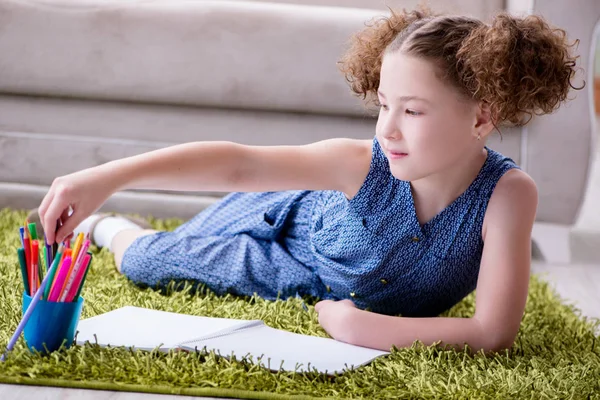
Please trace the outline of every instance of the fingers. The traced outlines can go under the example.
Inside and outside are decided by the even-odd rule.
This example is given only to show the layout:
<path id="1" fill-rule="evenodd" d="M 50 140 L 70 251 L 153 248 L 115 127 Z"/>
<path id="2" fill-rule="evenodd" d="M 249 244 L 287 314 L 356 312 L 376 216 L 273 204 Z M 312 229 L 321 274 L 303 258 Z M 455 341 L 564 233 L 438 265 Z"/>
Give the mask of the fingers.
<path id="1" fill-rule="evenodd" d="M 315 311 L 318 313 L 322 308 L 326 306 L 330 303 L 334 303 L 333 302 L 332 300 L 324 300 L 317 302 L 315 305 Z"/>
<path id="2" fill-rule="evenodd" d="M 315 311 L 318 313 L 324 308 L 332 304 L 336 303 L 340 305 L 350 306 L 355 308 L 356 306 L 354 302 L 352 300 L 348 299 L 344 299 L 342 300 L 335 301 L 331 300 L 322 300 L 315 304 Z"/>
<path id="3" fill-rule="evenodd" d="M 62 226 L 58 230 L 56 233 L 56 239 L 58 243 L 60 243 L 69 238 L 71 238 L 74 230 L 78 225 L 81 221 L 80 220 L 81 213 L 75 210 L 71 215 L 65 218 L 60 218 L 63 222 Z M 64 210 L 67 212 L 69 210 Z"/>
<path id="4" fill-rule="evenodd" d="M 53 244 L 55 241 L 60 242 L 57 238 L 57 221 L 68 207 L 69 206 L 68 202 L 65 197 L 58 195 L 60 196 L 54 196 L 46 211 L 40 214 L 42 225 L 46 234 L 47 240 L 49 244 Z"/>
<path id="5" fill-rule="evenodd" d="M 60 229 L 67 224 L 69 219 L 70 218 L 72 213 L 71 210 L 71 206 L 68 206 L 62 213 L 60 217 L 57 225 L 56 234 L 56 239 L 57 243 L 61 243 L 73 236 L 71 235 L 73 234 L 68 234 L 63 238 L 61 233 L 59 236 L 59 232 L 62 232 L 64 235 L 64 230 Z"/>
<path id="6" fill-rule="evenodd" d="M 50 205 L 52 201 L 54 196 L 54 192 L 51 188 L 44 198 L 43 199 L 38 209 L 38 213 L 43 226 L 45 227 L 44 221 L 44 217 L 47 211 L 48 206 Z"/>
<path id="7" fill-rule="evenodd" d="M 71 207 L 69 206 L 68 205 L 67 209 L 63 210 L 59 218 L 61 222 L 61 226 L 65 224 L 63 223 L 69 218 L 71 213 L 69 212 Z"/>
<path id="8" fill-rule="evenodd" d="M 340 300 L 339 302 L 346 305 L 355 307 L 356 306 L 354 302 L 352 300 L 348 299 L 342 299 L 344 300 Z"/>

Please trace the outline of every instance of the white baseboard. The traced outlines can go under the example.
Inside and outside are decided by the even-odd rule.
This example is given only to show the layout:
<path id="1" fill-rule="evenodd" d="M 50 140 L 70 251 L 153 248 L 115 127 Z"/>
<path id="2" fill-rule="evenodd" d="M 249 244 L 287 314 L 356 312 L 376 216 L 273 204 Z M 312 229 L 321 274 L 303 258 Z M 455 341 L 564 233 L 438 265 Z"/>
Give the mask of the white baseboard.
<path id="1" fill-rule="evenodd" d="M 151 215 L 158 218 L 165 218 L 174 217 L 186 220 L 191 218 L 205 208 L 217 201 L 220 197 L 192 194 L 180 194 L 152 192 L 124 191 L 115 194 L 106 202 L 100 210 L 122 213 L 132 213 L 147 216 Z M 7 207 L 20 210 L 27 210 L 38 207 L 49 188 L 44 186 L 0 182 L 0 208 Z"/>
<path id="2" fill-rule="evenodd" d="M 571 258 L 574 263 L 593 264 L 600 264 L 600 230 L 573 229 L 570 235 Z"/>

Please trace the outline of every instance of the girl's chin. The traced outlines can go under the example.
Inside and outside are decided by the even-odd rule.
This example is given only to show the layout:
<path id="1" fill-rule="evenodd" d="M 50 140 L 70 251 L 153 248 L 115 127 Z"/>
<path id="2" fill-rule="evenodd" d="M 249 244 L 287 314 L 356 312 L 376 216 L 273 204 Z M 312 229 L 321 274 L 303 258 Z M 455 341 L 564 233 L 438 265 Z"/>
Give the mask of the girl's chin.
<path id="1" fill-rule="evenodd" d="M 390 171 L 393 176 L 397 179 L 404 181 L 416 181 L 425 177 L 429 175 L 424 171 L 415 170 L 407 165 L 395 165 L 392 163 L 390 163 Z"/>
<path id="2" fill-rule="evenodd" d="M 416 174 L 412 173 L 405 168 L 395 168 L 391 167 L 390 170 L 392 175 L 397 179 L 405 181 L 411 181 L 417 179 L 417 178 Z"/>

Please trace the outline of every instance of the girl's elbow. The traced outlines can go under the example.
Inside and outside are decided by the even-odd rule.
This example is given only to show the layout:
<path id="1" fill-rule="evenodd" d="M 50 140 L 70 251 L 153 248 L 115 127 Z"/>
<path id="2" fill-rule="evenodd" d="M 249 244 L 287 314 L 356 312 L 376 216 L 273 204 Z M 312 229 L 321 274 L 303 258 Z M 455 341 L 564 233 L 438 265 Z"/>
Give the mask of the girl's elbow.
<path id="1" fill-rule="evenodd" d="M 513 346 L 516 339 L 516 334 L 510 333 L 503 334 L 489 335 L 489 339 L 486 344 L 484 351 L 487 353 L 497 353 L 502 352 L 509 349 Z"/>
<path id="2" fill-rule="evenodd" d="M 510 340 L 499 341 L 494 343 L 493 343 L 489 346 L 486 352 L 491 353 L 499 353 L 508 350 L 512 347 L 514 343 L 514 339 Z"/>
<path id="3" fill-rule="evenodd" d="M 483 340 L 481 346 L 485 353 L 503 352 L 505 350 L 509 349 L 513 346 L 519 331 L 519 326 L 512 328 L 505 326 L 502 327 L 495 323 L 490 324 L 477 320 L 480 328 L 480 336 Z"/>

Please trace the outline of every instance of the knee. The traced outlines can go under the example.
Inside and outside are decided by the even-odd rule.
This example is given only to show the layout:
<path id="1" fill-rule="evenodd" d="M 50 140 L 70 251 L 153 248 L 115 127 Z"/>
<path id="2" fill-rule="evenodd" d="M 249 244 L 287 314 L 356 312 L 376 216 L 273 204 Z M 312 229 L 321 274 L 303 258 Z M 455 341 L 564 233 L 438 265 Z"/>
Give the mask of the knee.
<path id="1" fill-rule="evenodd" d="M 126 276 L 135 283 L 155 287 L 161 279 L 160 274 L 160 266 L 164 259 L 161 255 L 158 247 L 154 245 L 156 235 L 147 235 L 141 235 L 132 242 L 123 252 L 120 263 L 115 253 L 115 260 L 118 268 L 122 274 Z M 154 231 L 149 233 L 156 233 Z"/>
<path id="2" fill-rule="evenodd" d="M 134 229 L 127 229 L 122 231 L 121 231 L 114 236 L 110 245 L 110 250 L 117 256 L 122 256 L 124 252 L 136 242 L 138 238 L 149 235 L 154 234 L 160 232 L 155 230 L 149 229 L 142 230 Z"/>

